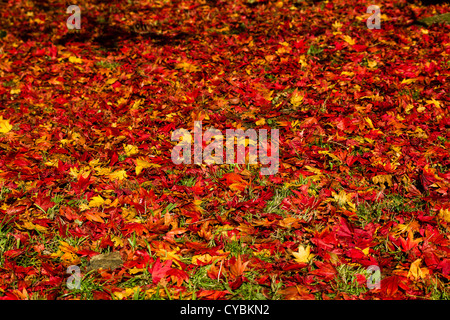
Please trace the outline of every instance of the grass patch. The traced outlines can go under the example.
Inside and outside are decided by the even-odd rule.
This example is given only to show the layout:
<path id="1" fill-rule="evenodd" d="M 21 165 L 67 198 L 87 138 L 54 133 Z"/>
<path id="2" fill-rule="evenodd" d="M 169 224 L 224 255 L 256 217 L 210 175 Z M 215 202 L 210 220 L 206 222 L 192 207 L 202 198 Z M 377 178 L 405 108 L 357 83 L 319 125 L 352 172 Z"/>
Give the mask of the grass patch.
<path id="1" fill-rule="evenodd" d="M 364 202 L 357 207 L 357 215 L 359 219 L 355 222 L 363 227 L 369 223 L 373 222 L 375 223 L 380 222 L 381 217 L 385 214 L 390 214 L 394 215 L 400 213 L 417 211 L 423 209 L 425 203 L 417 199 L 411 200 L 395 194 L 387 195 L 382 201 L 369 203 L 370 202 Z"/>
<path id="2" fill-rule="evenodd" d="M 336 281 L 332 286 L 335 291 L 335 294 L 341 293 L 345 293 L 352 296 L 358 296 L 362 293 L 369 291 L 366 283 L 360 285 L 357 281 L 357 274 L 361 274 L 368 278 L 373 274 L 362 267 L 355 268 L 344 264 L 337 267 L 336 269 L 338 273 Z"/>
<path id="3" fill-rule="evenodd" d="M 121 65 L 121 64 L 117 62 L 105 61 L 98 61 L 94 64 L 96 64 L 96 66 L 103 68 L 111 69 L 115 69 Z"/>
<path id="4" fill-rule="evenodd" d="M 253 256 L 253 250 L 245 243 L 240 240 L 236 241 L 225 242 L 225 251 L 230 251 L 231 255 L 236 257 L 242 255 L 249 254 L 247 255 Z"/>
<path id="5" fill-rule="evenodd" d="M 18 248 L 19 244 L 10 233 L 12 226 L 8 223 L 12 220 L 12 216 L 11 218 L 9 218 L 5 215 L 1 221 L 0 224 L 0 267 L 2 267 L 5 260 L 4 253 L 9 250 L 12 250 Z"/>

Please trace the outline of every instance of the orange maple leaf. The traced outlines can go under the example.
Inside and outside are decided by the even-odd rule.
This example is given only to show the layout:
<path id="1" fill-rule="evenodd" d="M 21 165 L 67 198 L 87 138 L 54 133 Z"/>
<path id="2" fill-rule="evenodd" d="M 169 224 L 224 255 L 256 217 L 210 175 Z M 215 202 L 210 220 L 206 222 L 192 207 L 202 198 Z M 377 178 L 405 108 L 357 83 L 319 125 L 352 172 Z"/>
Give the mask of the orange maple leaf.
<path id="1" fill-rule="evenodd" d="M 88 220 L 97 222 L 101 223 L 105 223 L 105 221 L 101 218 L 105 216 L 104 214 L 100 212 L 91 211 L 89 212 L 85 212 L 85 215 Z"/>
<path id="2" fill-rule="evenodd" d="M 244 272 L 247 266 L 250 261 L 245 262 L 243 263 L 241 259 L 241 256 L 239 255 L 234 264 L 230 265 L 230 270 L 233 275 L 237 277 L 238 277 L 244 274 Z"/>
<path id="3" fill-rule="evenodd" d="M 224 178 L 230 189 L 234 191 L 242 191 L 248 186 L 248 182 L 243 179 L 242 178 L 239 174 L 233 173 L 228 173 L 223 176 L 223 180 Z"/>

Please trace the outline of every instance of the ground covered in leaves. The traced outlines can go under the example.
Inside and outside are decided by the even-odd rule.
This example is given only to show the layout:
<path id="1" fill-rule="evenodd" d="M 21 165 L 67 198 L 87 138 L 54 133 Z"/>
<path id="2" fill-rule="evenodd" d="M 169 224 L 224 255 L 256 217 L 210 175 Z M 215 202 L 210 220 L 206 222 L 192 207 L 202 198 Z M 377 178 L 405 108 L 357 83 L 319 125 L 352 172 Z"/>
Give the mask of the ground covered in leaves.
<path id="1" fill-rule="evenodd" d="M 427 6 L 400 1 L 379 1 L 382 28 L 370 30 L 366 26 L 368 2 L 354 1 L 180 1 L 77 1 L 81 11 L 81 30 L 68 30 L 65 1 L 5 1 L 1 4 L 0 35 L 0 298 L 10 299 L 449 299 L 450 270 L 449 245 L 450 205 L 449 24 L 419 25 L 415 20 L 449 12 L 449 5 Z M 202 121 L 203 129 L 279 129 L 279 169 L 277 175 L 260 175 L 261 164 L 173 164 L 171 133 L 180 128 L 193 131 L 195 121 Z M 78 289 L 67 287 L 69 266 L 79 266 L 82 280 Z M 381 287 L 368 288 L 369 266 L 380 267 Z M 107 253 L 106 265 L 99 257 Z"/>

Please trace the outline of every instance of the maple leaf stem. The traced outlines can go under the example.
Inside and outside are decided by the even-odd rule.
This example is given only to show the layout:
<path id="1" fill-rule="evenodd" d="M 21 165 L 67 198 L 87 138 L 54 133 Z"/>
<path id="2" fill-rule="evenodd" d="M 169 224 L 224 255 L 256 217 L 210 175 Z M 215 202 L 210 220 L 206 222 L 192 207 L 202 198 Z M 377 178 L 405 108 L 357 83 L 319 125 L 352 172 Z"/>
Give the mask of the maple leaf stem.
<path id="1" fill-rule="evenodd" d="M 172 298 L 169 291 L 168 290 L 166 285 L 164 285 L 164 288 L 166 293 L 169 298 L 169 300 L 172 300 Z"/>
<path id="2" fill-rule="evenodd" d="M 48 213 L 45 211 L 45 210 L 35 203 L 36 206 L 42 211 L 46 214 Z"/>
<path id="3" fill-rule="evenodd" d="M 194 222 L 190 223 L 186 223 L 186 225 L 196 224 L 199 223 L 210 220 L 214 220 L 216 218 L 208 218 Z"/>
<path id="4" fill-rule="evenodd" d="M 217 280 L 219 281 L 222 268 L 223 263 L 223 259 L 222 258 L 220 268 L 218 274 Z"/>
<path id="5" fill-rule="evenodd" d="M 330 140 L 326 141 L 332 143 L 333 143 L 341 146 L 348 149 L 348 146 L 346 146 L 338 142 L 337 142 Z"/>

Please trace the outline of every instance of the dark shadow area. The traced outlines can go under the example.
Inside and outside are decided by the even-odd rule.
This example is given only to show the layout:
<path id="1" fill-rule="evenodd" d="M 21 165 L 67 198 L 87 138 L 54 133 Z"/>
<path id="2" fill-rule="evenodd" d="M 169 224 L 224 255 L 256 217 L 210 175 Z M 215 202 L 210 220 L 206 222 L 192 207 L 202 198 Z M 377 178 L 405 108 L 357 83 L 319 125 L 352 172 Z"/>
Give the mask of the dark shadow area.
<path id="1" fill-rule="evenodd" d="M 62 37 L 56 42 L 60 45 L 65 45 L 71 42 L 86 42 L 88 41 L 101 47 L 111 50 L 117 49 L 122 41 L 139 41 L 143 39 L 150 39 L 154 41 L 156 45 L 173 45 L 193 37 L 191 34 L 185 33 L 179 33 L 172 35 L 165 35 L 152 31 L 150 27 L 138 28 L 134 30 L 130 30 L 116 26 L 112 27 L 104 24 L 101 29 L 94 33 L 93 32 L 89 33 L 84 31 L 73 30 Z"/>
<path id="2" fill-rule="evenodd" d="M 426 6 L 433 5 L 438 5 L 446 3 L 450 3 L 450 0 L 421 0 L 422 5 Z"/>
<path id="3" fill-rule="evenodd" d="M 266 0 L 256 0 L 252 2 L 246 2 L 245 5 L 252 8 L 253 7 L 254 7 L 264 4 L 266 4 L 270 1 Z"/>
<path id="4" fill-rule="evenodd" d="M 56 43 L 60 45 L 65 45 L 71 42 L 87 42 L 96 43 L 100 46 L 109 49 L 115 49 L 120 41 L 129 40 L 137 36 L 122 28 L 114 28 L 107 26 L 103 26 L 99 29 L 94 32 L 90 32 L 86 31 L 87 27 L 80 30 L 70 30 L 62 37 Z"/>
<path id="5" fill-rule="evenodd" d="M 140 6 L 137 1 L 129 0 L 112 0 L 108 2 L 107 10 L 100 10 L 100 15 L 90 12 L 83 12 L 81 23 L 82 26 L 80 30 L 69 30 L 63 35 L 59 37 L 55 40 L 55 44 L 64 45 L 72 42 L 75 43 L 80 42 L 89 43 L 111 50 L 117 49 L 122 41 L 139 41 L 145 39 L 153 40 L 156 45 L 173 45 L 189 39 L 196 35 L 181 32 L 165 33 L 163 34 L 153 26 L 137 21 L 132 27 L 121 25 L 111 24 L 111 15 L 119 12 L 122 10 L 130 10 L 144 13 L 157 11 L 159 9 L 150 5 Z M 51 18 L 65 20 L 70 15 L 65 13 L 67 7 L 74 3 L 70 1 L 62 2 L 55 0 L 33 0 L 32 3 L 37 12 L 41 12 L 50 13 Z M 55 31 L 50 27 L 45 27 L 44 30 L 37 30 L 32 26 L 25 24 L 17 28 L 16 36 L 25 42 L 29 40 L 43 40 L 43 38 L 52 38 Z M 216 6 L 219 0 L 206 0 L 206 5 Z M 105 4 L 105 0 L 94 0 L 94 4 Z M 63 12 L 60 17 L 55 17 L 54 12 Z M 119 4 L 125 5 L 121 9 Z"/>

